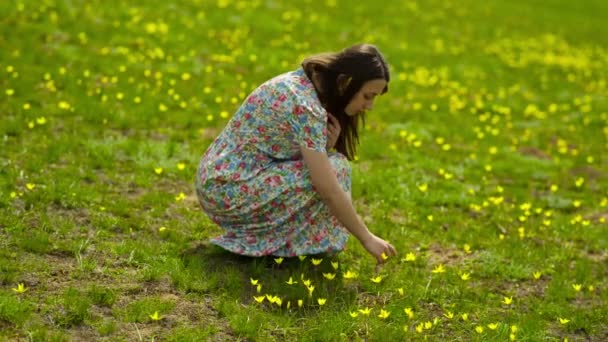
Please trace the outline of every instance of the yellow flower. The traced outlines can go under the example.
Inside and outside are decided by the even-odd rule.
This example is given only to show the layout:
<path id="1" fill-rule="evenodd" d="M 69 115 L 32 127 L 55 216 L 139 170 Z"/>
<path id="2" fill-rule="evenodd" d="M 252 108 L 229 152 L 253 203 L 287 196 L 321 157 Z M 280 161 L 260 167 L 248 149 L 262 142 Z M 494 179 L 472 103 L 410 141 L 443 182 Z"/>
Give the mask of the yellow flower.
<path id="1" fill-rule="evenodd" d="M 298 299 L 298 307 L 302 307 L 303 305 L 303 300 L 302 299 Z"/>
<path id="2" fill-rule="evenodd" d="M 443 265 L 441 264 L 439 264 L 439 265 L 435 267 L 432 271 L 432 273 L 444 273 L 446 271 Z"/>
<path id="3" fill-rule="evenodd" d="M 355 279 L 357 278 L 357 274 L 349 270 L 344 274 L 343 273 L 343 277 L 346 279 Z"/>
<path id="4" fill-rule="evenodd" d="M 356 311 L 354 312 L 349 312 L 350 316 L 353 318 L 354 318 L 358 317 L 358 313 Z"/>
<path id="5" fill-rule="evenodd" d="M 428 321 L 424 323 L 424 328 L 427 330 L 432 328 L 433 324 L 432 322 Z"/>
<path id="6" fill-rule="evenodd" d="M 280 258 L 275 258 L 274 261 L 279 265 L 283 262 L 284 258 L 282 257 L 278 257 Z"/>
<path id="7" fill-rule="evenodd" d="M 12 288 L 13 291 L 20 294 L 26 292 L 28 290 L 23 283 L 18 283 L 17 288 Z"/>
<path id="8" fill-rule="evenodd" d="M 403 288 L 399 288 L 398 291 L 401 296 L 405 295 L 404 294 L 404 292 Z"/>
<path id="9" fill-rule="evenodd" d="M 460 277 L 463 281 L 466 281 L 470 279 L 470 274 L 468 273 L 462 273 L 461 272 Z"/>
<path id="10" fill-rule="evenodd" d="M 378 277 L 370 278 L 370 280 L 375 283 L 380 283 L 382 280 L 383 279 L 382 276 L 376 276 Z"/>
<path id="11" fill-rule="evenodd" d="M 322 298 L 318 298 L 317 300 L 319 305 L 321 306 L 325 305 L 325 304 L 327 300 L 328 299 Z"/>
<path id="12" fill-rule="evenodd" d="M 408 307 L 409 308 L 405 308 L 404 311 L 407 314 L 408 318 L 412 319 L 414 317 L 414 313 L 412 309 Z"/>
<path id="13" fill-rule="evenodd" d="M 251 285 L 258 285 L 258 280 L 256 279 L 250 278 L 250 281 Z"/>
<path id="14" fill-rule="evenodd" d="M 378 316 L 379 318 L 384 319 L 388 318 L 390 316 L 390 312 L 383 309 L 381 309 L 380 314 Z"/>
<path id="15" fill-rule="evenodd" d="M 507 305 L 513 304 L 512 303 L 513 299 L 512 295 L 511 297 L 504 297 L 502 303 L 506 304 Z"/>
<path id="16" fill-rule="evenodd" d="M 557 185 L 553 184 L 552 184 L 550 188 L 551 193 L 552 192 L 554 192 L 558 191 L 559 187 Z"/>
<path id="17" fill-rule="evenodd" d="M 366 307 L 365 309 L 358 309 L 359 312 L 364 315 L 370 315 L 371 311 L 371 308 Z"/>
<path id="18" fill-rule="evenodd" d="M 582 289 L 582 285 L 580 284 L 572 284 L 573 289 L 577 292 L 578 292 Z"/>
<path id="19" fill-rule="evenodd" d="M 477 333 L 481 334 L 482 332 L 483 334 L 484 328 L 481 326 L 477 326 L 475 329 Z"/>
<path id="20" fill-rule="evenodd" d="M 177 166 L 178 170 L 184 170 L 186 166 L 185 163 L 178 163 Z"/>
<path id="21" fill-rule="evenodd" d="M 569 319 L 559 318 L 559 320 L 560 324 L 564 325 L 570 322 L 570 320 Z"/>
<path id="22" fill-rule="evenodd" d="M 469 244 L 465 244 L 463 247 L 463 248 L 465 252 L 465 253 L 470 254 L 472 252 L 471 249 L 470 245 Z"/>
<path id="23" fill-rule="evenodd" d="M 149 315 L 150 318 L 155 321 L 161 320 L 163 318 L 159 315 L 158 311 L 155 311 L 153 314 Z"/>
<path id="24" fill-rule="evenodd" d="M 424 323 L 422 323 L 418 324 L 415 328 L 416 332 L 421 333 L 422 333 L 424 327 Z"/>
<path id="25" fill-rule="evenodd" d="M 31 183 L 27 183 L 26 186 L 27 189 L 29 190 L 33 190 L 36 186 L 36 185 Z"/>
<path id="26" fill-rule="evenodd" d="M 315 288 L 315 286 L 311 285 L 312 286 L 308 286 L 307 288 L 309 292 L 309 296 L 312 296 L 312 294 Z"/>
<path id="27" fill-rule="evenodd" d="M 47 121 L 45 117 L 40 117 L 36 119 L 36 123 L 39 125 L 43 125 L 47 123 Z"/>
<path id="28" fill-rule="evenodd" d="M 516 333 L 518 329 L 519 328 L 515 325 L 512 325 L 510 328 L 510 329 L 512 333 Z"/>
<path id="29" fill-rule="evenodd" d="M 467 321 L 468 319 L 468 315 L 467 313 L 463 313 L 462 315 L 461 313 L 461 318 L 463 321 Z"/>
<path id="30" fill-rule="evenodd" d="M 299 260 L 302 261 L 305 259 L 306 259 L 307 256 L 305 255 L 302 255 L 298 256 Z"/>
<path id="31" fill-rule="evenodd" d="M 401 259 L 403 260 L 408 261 L 415 261 L 416 259 L 416 257 L 414 253 L 413 252 L 409 252 L 408 254 L 407 252 L 405 259 Z"/>
<path id="32" fill-rule="evenodd" d="M 491 323 L 486 326 L 491 330 L 495 330 L 497 329 L 499 324 L 497 323 Z"/>
<path id="33" fill-rule="evenodd" d="M 388 256 L 383 252 L 381 255 L 381 257 L 383 260 L 387 260 L 388 258 Z"/>
<path id="34" fill-rule="evenodd" d="M 35 127 L 35 123 L 33 121 L 29 121 L 31 122 L 28 122 L 28 128 L 31 129 Z"/>
<path id="35" fill-rule="evenodd" d="M 166 230 L 166 227 L 162 226 L 163 227 L 159 227 L 158 231 L 159 229 L 159 232 L 162 232 Z"/>
<path id="36" fill-rule="evenodd" d="M 297 284 L 299 282 L 292 280 L 294 279 L 290 276 L 289 280 L 285 282 L 289 285 Z"/>
<path id="37" fill-rule="evenodd" d="M 182 192 L 180 192 L 175 198 L 176 201 L 180 201 L 185 199 L 186 197 L 186 195 Z"/>
<path id="38" fill-rule="evenodd" d="M 332 267 L 336 270 L 339 268 L 339 262 L 337 261 L 335 262 L 331 262 Z"/>
<path id="39" fill-rule="evenodd" d="M 253 296 L 254 300 L 258 303 L 262 303 L 266 297 L 264 296 Z"/>
<path id="40" fill-rule="evenodd" d="M 280 307 L 282 304 L 282 299 L 280 297 L 276 296 L 275 299 L 275 304 Z"/>
<path id="41" fill-rule="evenodd" d="M 576 187 L 581 187 L 585 180 L 584 178 L 580 177 L 576 179 L 575 183 Z"/>
<path id="42" fill-rule="evenodd" d="M 256 292 L 259 293 L 260 293 L 262 288 L 262 284 L 258 284 L 256 288 Z"/>
<path id="43" fill-rule="evenodd" d="M 326 279 L 331 280 L 333 280 L 335 278 L 336 274 L 334 273 L 323 273 L 323 275 Z"/>
<path id="44" fill-rule="evenodd" d="M 311 262 L 314 266 L 318 266 L 323 260 L 324 259 L 317 259 L 313 258 L 312 257 Z"/>
<path id="45" fill-rule="evenodd" d="M 428 184 L 424 183 L 426 184 L 419 185 L 418 188 L 420 191 L 424 193 L 425 192 L 428 190 Z"/>
<path id="46" fill-rule="evenodd" d="M 161 167 L 156 167 L 158 168 L 154 168 L 154 172 L 158 175 L 162 174 L 163 170 L 163 168 Z"/>

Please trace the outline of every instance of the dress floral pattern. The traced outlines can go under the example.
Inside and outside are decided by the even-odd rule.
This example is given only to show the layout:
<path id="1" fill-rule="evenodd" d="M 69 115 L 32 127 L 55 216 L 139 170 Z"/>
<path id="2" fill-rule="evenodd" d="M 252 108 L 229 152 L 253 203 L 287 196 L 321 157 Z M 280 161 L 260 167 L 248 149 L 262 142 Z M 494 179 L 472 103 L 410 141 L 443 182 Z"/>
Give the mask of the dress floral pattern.
<path id="1" fill-rule="evenodd" d="M 299 150 L 301 146 L 317 151 L 326 152 L 327 130 L 327 113 L 320 103 L 312 83 L 303 70 L 299 68 L 268 80 L 251 93 L 201 158 L 196 177 L 196 190 L 199 203 L 206 214 L 224 230 L 224 234 L 210 240 L 215 244 L 234 253 L 253 256 L 271 255 L 286 256 L 336 252 L 344 249 L 349 233 L 329 211 L 328 207 L 321 199 L 311 183 L 310 176 Z M 343 154 L 333 152 L 328 155 L 341 187 L 350 195 L 351 187 L 351 171 L 349 162 Z"/>

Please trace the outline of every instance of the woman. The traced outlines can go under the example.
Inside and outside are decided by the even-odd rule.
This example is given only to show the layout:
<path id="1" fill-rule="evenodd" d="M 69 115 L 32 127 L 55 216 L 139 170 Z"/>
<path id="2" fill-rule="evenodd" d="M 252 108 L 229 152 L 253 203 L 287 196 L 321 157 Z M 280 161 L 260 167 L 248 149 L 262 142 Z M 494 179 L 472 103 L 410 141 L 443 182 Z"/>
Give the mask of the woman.
<path id="1" fill-rule="evenodd" d="M 350 232 L 357 238 L 367 251 L 381 263 L 390 255 L 396 255 L 396 250 L 391 244 L 371 233 L 357 214 L 351 202 L 351 171 L 349 161 L 353 159 L 358 142 L 358 130 L 366 111 L 372 109 L 375 97 L 388 91 L 389 72 L 384 58 L 374 45 L 360 44 L 345 49 L 338 53 L 318 54 L 305 59 L 301 68 L 275 77 L 265 82 L 250 94 L 227 125 L 203 155 L 197 172 L 196 187 L 199 202 L 208 216 L 225 230 L 225 234 L 210 241 L 215 244 L 234 253 L 253 256 L 271 255 L 286 256 L 337 252 L 344 249 Z"/>

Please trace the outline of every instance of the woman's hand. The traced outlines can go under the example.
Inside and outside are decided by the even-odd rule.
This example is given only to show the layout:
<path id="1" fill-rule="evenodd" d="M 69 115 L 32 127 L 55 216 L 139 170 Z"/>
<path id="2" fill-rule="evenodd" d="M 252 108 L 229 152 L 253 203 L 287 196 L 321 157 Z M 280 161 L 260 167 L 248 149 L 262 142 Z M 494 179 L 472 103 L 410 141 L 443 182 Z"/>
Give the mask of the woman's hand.
<path id="1" fill-rule="evenodd" d="M 396 249 L 388 242 L 370 233 L 370 237 L 362 242 L 364 247 L 370 254 L 376 258 L 379 264 L 385 262 L 388 257 L 397 255 Z M 386 258 L 383 258 L 382 254 L 384 254 Z"/>
<path id="2" fill-rule="evenodd" d="M 332 115 L 333 114 L 328 113 L 328 125 L 327 129 L 328 133 L 326 148 L 327 152 L 328 151 L 335 147 L 335 143 L 336 144 L 341 131 L 341 127 L 337 118 Z"/>

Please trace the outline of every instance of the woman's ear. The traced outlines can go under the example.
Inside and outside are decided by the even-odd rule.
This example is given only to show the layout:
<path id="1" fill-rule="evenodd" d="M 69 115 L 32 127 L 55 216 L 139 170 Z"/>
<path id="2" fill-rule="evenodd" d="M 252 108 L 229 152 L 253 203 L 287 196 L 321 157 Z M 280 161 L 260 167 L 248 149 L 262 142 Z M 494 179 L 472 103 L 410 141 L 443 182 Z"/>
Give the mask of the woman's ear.
<path id="1" fill-rule="evenodd" d="M 343 95 L 348 87 L 352 80 L 352 77 L 345 74 L 340 74 L 337 78 L 337 83 L 338 91 L 340 95 Z"/>

